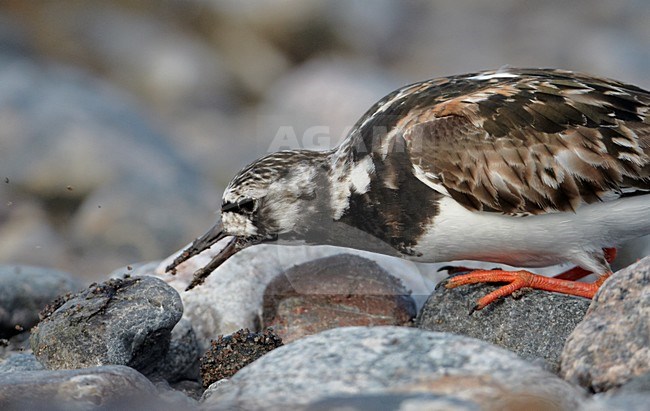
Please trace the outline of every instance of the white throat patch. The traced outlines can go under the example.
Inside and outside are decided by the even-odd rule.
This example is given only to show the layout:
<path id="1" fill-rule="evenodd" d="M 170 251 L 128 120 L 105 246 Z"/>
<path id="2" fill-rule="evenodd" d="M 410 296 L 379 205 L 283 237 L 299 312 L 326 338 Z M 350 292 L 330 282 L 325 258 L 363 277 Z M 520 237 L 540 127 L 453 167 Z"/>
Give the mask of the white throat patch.
<path id="1" fill-rule="evenodd" d="M 229 212 L 224 212 L 221 217 L 224 228 L 228 234 L 235 236 L 247 237 L 256 235 L 258 230 L 252 223 L 249 219 L 244 216 L 237 213 Z"/>
<path id="2" fill-rule="evenodd" d="M 350 173 L 350 179 L 351 187 L 356 193 L 363 194 L 367 192 L 370 186 L 371 179 L 370 176 L 374 173 L 375 169 L 374 164 L 371 157 L 367 156 L 353 167 Z"/>

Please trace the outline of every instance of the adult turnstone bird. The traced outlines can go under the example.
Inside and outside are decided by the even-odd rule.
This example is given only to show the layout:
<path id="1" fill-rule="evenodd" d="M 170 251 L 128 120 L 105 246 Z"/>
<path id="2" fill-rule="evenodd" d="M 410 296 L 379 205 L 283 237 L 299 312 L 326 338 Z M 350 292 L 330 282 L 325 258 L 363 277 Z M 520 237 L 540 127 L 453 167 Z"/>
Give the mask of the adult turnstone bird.
<path id="1" fill-rule="evenodd" d="M 195 274 L 191 289 L 231 256 L 249 246 L 265 242 L 338 245 L 398 256 L 422 262 L 477 260 L 527 267 L 540 267 L 569 261 L 578 267 L 554 279 L 523 271 L 479 270 L 446 280 L 446 288 L 478 282 L 503 282 L 510 283 L 478 301 L 477 309 L 524 286 L 591 298 L 610 273 L 611 248 L 624 241 L 650 234 L 650 92 L 613 80 L 560 70 L 511 68 L 435 79 L 413 84 L 390 93 L 369 109 L 339 146 L 330 151 L 289 150 L 270 154 L 244 168 L 228 185 L 223 196 L 220 222 L 187 248 L 167 269 L 173 272 L 179 264 L 225 238 L 232 237 L 214 259 Z M 570 281 L 589 272 L 600 275 L 595 284 Z"/>

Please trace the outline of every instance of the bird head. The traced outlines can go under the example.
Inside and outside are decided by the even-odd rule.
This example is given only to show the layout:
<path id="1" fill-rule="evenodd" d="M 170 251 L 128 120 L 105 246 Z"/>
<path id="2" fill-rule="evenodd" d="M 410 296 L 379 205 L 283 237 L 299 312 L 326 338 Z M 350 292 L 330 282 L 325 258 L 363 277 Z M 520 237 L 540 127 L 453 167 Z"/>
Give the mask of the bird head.
<path id="1" fill-rule="evenodd" d="M 202 283 L 207 276 L 234 254 L 252 245 L 275 241 L 283 234 L 297 239 L 309 228 L 316 214 L 324 208 L 318 206 L 318 200 L 324 200 L 322 179 L 326 178 L 323 172 L 326 168 L 325 153 L 291 150 L 269 154 L 241 170 L 228 185 L 223 194 L 220 218 L 215 225 L 202 236 L 198 238 L 176 258 L 165 270 L 173 272 L 179 264 L 209 248 L 224 238 L 231 237 L 227 244 L 212 260 L 209 264 L 196 272 L 193 280 L 188 289 Z"/>

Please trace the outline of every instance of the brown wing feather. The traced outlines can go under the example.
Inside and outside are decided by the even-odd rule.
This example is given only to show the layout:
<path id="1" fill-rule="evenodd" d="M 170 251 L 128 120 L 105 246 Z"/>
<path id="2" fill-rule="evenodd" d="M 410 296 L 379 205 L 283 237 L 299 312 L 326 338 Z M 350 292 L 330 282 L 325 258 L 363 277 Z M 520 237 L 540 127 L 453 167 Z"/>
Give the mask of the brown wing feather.
<path id="1" fill-rule="evenodd" d="M 546 76 L 520 77 L 505 84 L 486 84 L 483 88 L 428 106 L 420 106 L 408 114 L 401 123 L 409 154 L 421 180 L 432 186 L 444 187 L 450 196 L 471 210 L 496 211 L 510 214 L 539 213 L 576 210 L 581 204 L 610 200 L 635 191 L 641 192 L 650 190 L 650 122 L 648 116 L 650 93 L 618 82 L 579 75 L 554 77 L 550 70 Z"/>

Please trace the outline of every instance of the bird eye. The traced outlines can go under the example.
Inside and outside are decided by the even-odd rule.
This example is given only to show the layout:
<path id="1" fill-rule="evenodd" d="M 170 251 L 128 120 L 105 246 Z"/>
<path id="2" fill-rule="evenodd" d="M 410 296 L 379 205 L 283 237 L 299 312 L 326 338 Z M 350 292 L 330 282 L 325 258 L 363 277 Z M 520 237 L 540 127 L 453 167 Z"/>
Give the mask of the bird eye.
<path id="1" fill-rule="evenodd" d="M 255 200 L 251 199 L 244 199 L 237 202 L 225 202 L 222 206 L 221 212 L 225 212 L 246 213 L 253 213 L 255 206 Z"/>

